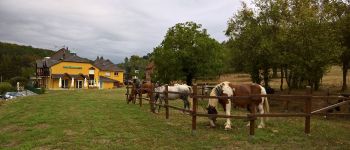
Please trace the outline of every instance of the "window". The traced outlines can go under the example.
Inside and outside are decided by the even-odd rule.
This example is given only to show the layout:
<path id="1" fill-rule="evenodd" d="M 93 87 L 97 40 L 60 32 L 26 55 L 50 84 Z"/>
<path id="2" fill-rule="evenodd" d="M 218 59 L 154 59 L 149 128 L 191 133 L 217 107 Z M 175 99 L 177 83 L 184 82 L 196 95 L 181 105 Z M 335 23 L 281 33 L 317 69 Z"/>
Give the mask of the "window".
<path id="1" fill-rule="evenodd" d="M 118 76 L 118 72 L 114 72 L 114 76 Z"/>
<path id="2" fill-rule="evenodd" d="M 110 72 L 107 72 L 106 71 L 105 76 L 110 77 Z"/>

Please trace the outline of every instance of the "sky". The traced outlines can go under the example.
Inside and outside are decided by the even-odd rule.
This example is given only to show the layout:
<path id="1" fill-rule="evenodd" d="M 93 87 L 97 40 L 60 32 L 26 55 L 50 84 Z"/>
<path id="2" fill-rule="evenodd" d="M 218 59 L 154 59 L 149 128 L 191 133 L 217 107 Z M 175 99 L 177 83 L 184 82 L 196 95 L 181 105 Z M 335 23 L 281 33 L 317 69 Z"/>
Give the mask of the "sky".
<path id="1" fill-rule="evenodd" d="M 241 0 L 0 0 L 0 41 L 20 44 L 23 45 L 30 45 L 34 47 L 50 49 L 55 51 L 63 47 L 67 47 L 75 52 L 80 56 L 94 60 L 98 56 L 102 56 L 116 63 L 123 62 L 124 58 L 133 55 L 137 55 L 142 56 L 153 51 L 153 48 L 159 45 L 163 39 L 168 29 L 178 23 L 182 23 L 188 21 L 193 21 L 202 25 L 212 37 L 221 42 L 227 39 L 224 34 L 224 31 L 227 27 L 227 22 L 230 17 L 241 8 Z"/>

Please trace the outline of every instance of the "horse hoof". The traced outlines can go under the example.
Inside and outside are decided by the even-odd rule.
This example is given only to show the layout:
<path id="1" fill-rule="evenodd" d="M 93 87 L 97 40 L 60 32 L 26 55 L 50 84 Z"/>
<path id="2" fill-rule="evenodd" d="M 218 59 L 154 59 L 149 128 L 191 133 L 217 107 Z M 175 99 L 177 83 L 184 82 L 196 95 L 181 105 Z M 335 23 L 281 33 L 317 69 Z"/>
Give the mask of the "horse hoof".
<path id="1" fill-rule="evenodd" d="M 264 125 L 259 125 L 258 127 L 259 129 L 264 128 Z"/>

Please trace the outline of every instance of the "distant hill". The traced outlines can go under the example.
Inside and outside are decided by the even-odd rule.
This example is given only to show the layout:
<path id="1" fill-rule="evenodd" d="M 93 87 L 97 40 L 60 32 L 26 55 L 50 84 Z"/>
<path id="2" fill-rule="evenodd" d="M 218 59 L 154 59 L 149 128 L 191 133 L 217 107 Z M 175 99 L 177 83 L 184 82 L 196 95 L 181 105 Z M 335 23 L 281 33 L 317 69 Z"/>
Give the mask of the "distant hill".
<path id="1" fill-rule="evenodd" d="M 38 59 L 48 56 L 51 56 L 54 52 L 55 51 L 45 49 L 35 48 L 31 46 L 26 46 L 8 43 L 2 42 L 0 42 L 0 77 L 1 75 L 4 81 L 11 79 L 13 77 L 20 76 L 28 78 L 29 77 L 34 75 L 35 71 L 35 66 L 34 68 L 35 60 Z"/>
<path id="2" fill-rule="evenodd" d="M 8 54 L 11 55 L 32 55 L 38 57 L 44 57 L 52 55 L 54 52 L 54 51 L 46 49 L 37 48 L 31 47 L 33 46 L 28 46 L 20 45 L 9 43 L 5 43 L 0 41 L 0 56 Z"/>

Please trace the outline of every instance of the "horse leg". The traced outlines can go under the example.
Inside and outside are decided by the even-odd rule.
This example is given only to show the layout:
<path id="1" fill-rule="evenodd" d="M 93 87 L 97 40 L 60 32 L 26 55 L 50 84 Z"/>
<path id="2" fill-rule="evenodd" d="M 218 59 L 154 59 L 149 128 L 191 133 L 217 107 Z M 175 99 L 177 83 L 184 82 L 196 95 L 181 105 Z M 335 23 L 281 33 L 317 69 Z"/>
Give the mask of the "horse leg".
<path id="1" fill-rule="evenodd" d="M 225 107 L 226 107 L 226 115 L 228 115 L 228 116 L 232 114 L 230 114 L 231 110 L 231 103 L 229 100 L 228 102 Z M 225 130 L 227 130 L 231 129 L 231 122 L 230 118 L 227 118 L 225 125 Z"/>
<path id="2" fill-rule="evenodd" d="M 160 109 L 162 104 L 163 98 L 159 98 L 159 102 L 158 111 L 157 113 L 160 113 Z"/>
<path id="3" fill-rule="evenodd" d="M 263 101 L 258 105 L 258 110 L 260 114 L 264 114 Z M 265 117 L 260 117 L 260 121 L 261 119 L 259 126 L 258 124 L 258 128 L 264 128 L 265 126 L 265 122 L 264 124 Z"/>

